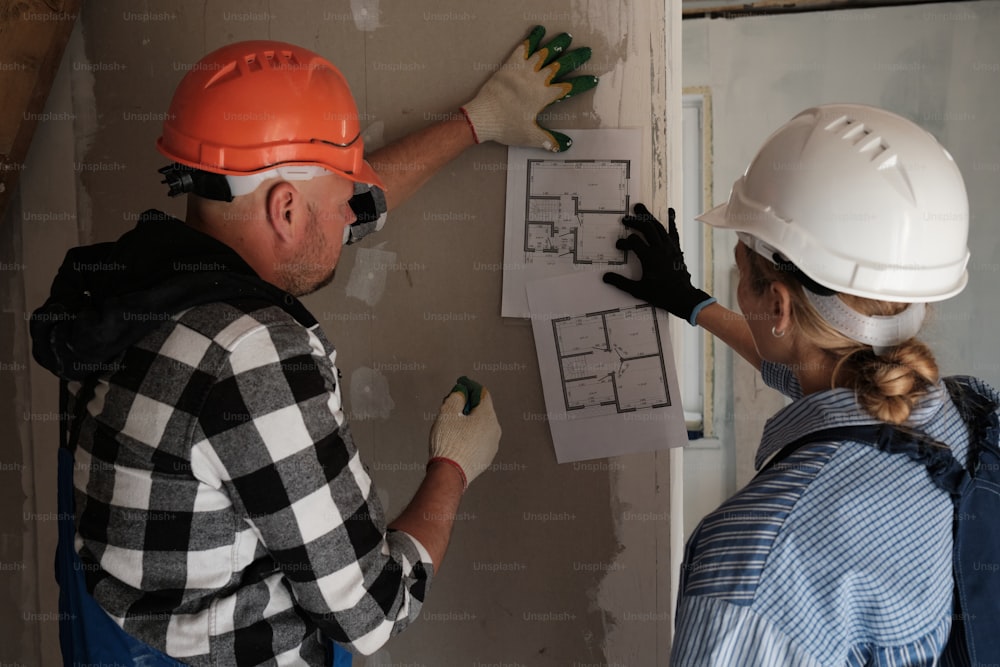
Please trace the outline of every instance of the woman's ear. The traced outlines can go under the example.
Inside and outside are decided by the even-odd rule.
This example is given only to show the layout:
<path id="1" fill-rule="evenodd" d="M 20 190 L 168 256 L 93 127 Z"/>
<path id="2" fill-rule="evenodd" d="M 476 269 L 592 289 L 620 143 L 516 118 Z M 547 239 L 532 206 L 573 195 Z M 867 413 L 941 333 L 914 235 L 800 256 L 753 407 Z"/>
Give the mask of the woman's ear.
<path id="1" fill-rule="evenodd" d="M 294 237 L 295 230 L 292 226 L 296 220 L 295 212 L 299 203 L 300 193 L 288 181 L 281 181 L 270 188 L 266 196 L 267 220 L 276 236 L 283 242 L 290 242 Z"/>
<path id="2" fill-rule="evenodd" d="M 774 322 L 774 330 L 780 332 L 787 332 L 791 327 L 793 323 L 792 312 L 792 299 L 790 289 L 782 282 L 776 280 L 771 282 L 768 292 L 769 299 L 768 308 Z"/>

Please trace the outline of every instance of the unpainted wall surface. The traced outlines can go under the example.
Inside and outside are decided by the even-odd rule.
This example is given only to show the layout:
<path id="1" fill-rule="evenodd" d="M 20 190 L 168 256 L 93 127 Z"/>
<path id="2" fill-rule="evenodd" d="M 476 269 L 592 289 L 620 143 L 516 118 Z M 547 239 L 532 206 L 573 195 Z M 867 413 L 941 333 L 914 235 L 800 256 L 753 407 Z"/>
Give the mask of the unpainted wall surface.
<path id="1" fill-rule="evenodd" d="M 506 149 L 491 143 L 470 149 L 390 217 L 386 229 L 345 251 L 333 285 L 305 300 L 337 348 L 349 421 L 390 517 L 401 511 L 417 487 L 427 455 L 427 435 L 438 405 L 459 375 L 469 374 L 493 392 L 504 435 L 495 465 L 474 483 L 463 501 L 449 551 L 418 623 L 358 665 L 664 665 L 670 627 L 667 456 L 650 454 L 564 466 L 555 464 L 529 322 L 499 317 Z M 62 72 L 71 116 L 60 125 L 42 123 L 38 133 L 61 138 L 37 159 L 70 168 L 69 200 L 57 204 L 66 214 L 55 227 L 26 230 L 25 252 L 39 253 L 38 270 L 26 276 L 26 310 L 38 306 L 67 246 L 115 239 L 134 225 L 139 212 L 152 206 L 183 217 L 183 202 L 167 199 L 156 170 L 166 162 L 153 148 L 175 85 L 202 55 L 223 44 L 242 39 L 269 38 L 295 42 L 319 52 L 342 69 L 356 96 L 370 149 L 451 114 L 470 97 L 534 24 L 574 34 L 574 44 L 592 46 L 595 55 L 583 71 L 603 77 L 597 90 L 560 105 L 543 118 L 549 126 L 566 128 L 641 127 L 645 135 L 643 195 L 654 204 L 665 200 L 663 157 L 664 43 L 662 10 L 628 2 L 596 3 L 574 0 L 544 3 L 430 2 L 211 1 L 147 2 L 139 9 L 123 0 L 86 3 Z M 54 380 L 33 366 L 31 409 L 54 411 Z M 47 581 L 53 546 L 50 526 L 36 527 L 38 579 Z M 34 189 L 28 206 L 45 209 L 46 174 L 39 170 L 23 175 Z M 38 453 L 54 446 L 54 434 L 37 423 L 27 437 Z M 33 497 L 54 505 L 54 481 L 43 474 Z M 53 660 L 54 623 L 42 626 L 44 665 Z M 55 609 L 51 581 L 38 592 L 38 609 Z"/>

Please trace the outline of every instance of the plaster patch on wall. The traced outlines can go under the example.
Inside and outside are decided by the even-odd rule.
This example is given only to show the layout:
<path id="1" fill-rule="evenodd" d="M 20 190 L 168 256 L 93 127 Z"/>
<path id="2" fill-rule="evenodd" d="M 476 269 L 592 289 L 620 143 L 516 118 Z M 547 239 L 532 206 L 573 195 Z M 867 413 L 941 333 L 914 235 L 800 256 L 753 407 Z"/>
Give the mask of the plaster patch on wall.
<path id="1" fill-rule="evenodd" d="M 384 292 L 386 284 L 388 271 L 396 262 L 396 253 L 375 248 L 371 249 L 357 248 L 355 262 L 346 289 L 347 296 L 361 300 L 370 306 L 374 306 L 379 300 Z"/>
<path id="2" fill-rule="evenodd" d="M 600 82 L 594 91 L 593 107 L 595 116 L 599 119 L 606 117 L 614 119 L 620 119 L 622 112 L 622 105 L 630 102 L 623 98 L 624 63 L 620 58 L 613 68 L 606 72 L 600 74 Z M 612 127 L 617 126 L 618 120 L 610 122 Z"/>
<path id="3" fill-rule="evenodd" d="M 599 77 L 601 82 L 593 92 L 593 115 L 601 126 L 621 127 L 622 105 L 635 101 L 622 98 L 626 79 L 624 75 L 626 58 L 629 54 L 635 40 L 630 40 L 629 10 L 621 3 L 604 3 L 587 0 L 573 0 L 571 7 L 574 25 L 586 26 L 588 35 L 585 39 L 575 37 L 571 48 L 586 46 L 592 48 L 592 55 L 583 70 Z"/>
<path id="4" fill-rule="evenodd" d="M 648 644 L 640 647 L 643 639 L 648 639 L 645 628 L 655 628 L 654 635 L 669 633 L 669 595 L 661 596 L 656 585 L 649 585 L 658 579 L 658 568 L 670 566 L 665 547 L 661 542 L 665 528 L 669 523 L 669 511 L 656 492 L 655 474 L 649 475 L 655 468 L 656 454 L 649 454 L 642 465 L 634 465 L 637 459 L 629 458 L 629 464 L 608 460 L 614 537 L 619 547 L 593 590 L 588 592 L 596 601 L 596 606 L 603 611 L 604 643 L 603 647 L 608 664 L 635 664 L 649 660 L 656 647 Z"/>
<path id="5" fill-rule="evenodd" d="M 95 142 L 99 126 L 96 94 L 95 89 L 96 83 L 93 68 L 77 66 L 73 67 L 70 80 L 70 87 L 73 111 L 76 117 L 73 121 L 73 132 L 75 143 L 73 150 L 74 160 L 86 161 L 87 157 Z M 92 237 L 93 220 L 91 199 L 88 191 L 84 184 L 87 179 L 77 178 L 77 227 L 82 242 L 89 242 Z M 73 58 L 73 63 L 91 63 L 86 54 L 86 47 L 81 20 L 73 29 L 64 58 Z"/>
<path id="6" fill-rule="evenodd" d="M 71 73 L 71 90 L 74 118 L 74 136 L 76 143 L 74 149 L 77 156 L 84 157 L 93 145 L 98 127 L 98 120 L 94 69 L 90 66 L 90 61 L 86 54 L 84 39 L 81 24 L 74 27 L 66 50 L 68 56 L 73 58 L 74 66 Z"/>
<path id="7" fill-rule="evenodd" d="M 629 16 L 630 12 L 623 2 L 608 2 L 601 0 L 594 2 L 590 0 L 573 0 L 571 4 L 572 25 L 586 25 L 593 33 L 603 35 L 605 39 L 605 45 L 591 45 L 595 55 L 599 58 L 602 53 L 611 53 L 611 44 L 624 45 L 627 41 Z"/>
<path id="8" fill-rule="evenodd" d="M 396 405 L 390 395 L 388 382 L 385 376 L 378 371 L 368 367 L 359 367 L 351 374 L 350 387 L 350 419 L 355 420 L 378 419 L 387 419 Z"/>
<path id="9" fill-rule="evenodd" d="M 354 22 L 358 30 L 369 32 L 376 30 L 379 26 L 380 11 L 379 10 L 379 0 L 351 0 L 351 9 Z"/>
<path id="10" fill-rule="evenodd" d="M 367 153 L 370 153 L 382 147 L 385 143 L 384 136 L 385 122 L 380 120 L 372 123 L 362 132 L 362 139 Z"/>

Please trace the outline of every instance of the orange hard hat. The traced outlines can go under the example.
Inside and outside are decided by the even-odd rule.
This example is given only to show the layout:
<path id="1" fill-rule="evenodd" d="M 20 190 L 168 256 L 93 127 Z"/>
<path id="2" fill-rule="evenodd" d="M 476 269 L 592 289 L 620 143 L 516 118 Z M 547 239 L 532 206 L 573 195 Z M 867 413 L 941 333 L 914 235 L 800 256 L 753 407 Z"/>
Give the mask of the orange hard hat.
<path id="1" fill-rule="evenodd" d="M 333 64 L 313 52 L 292 44 L 269 40 L 252 40 L 227 45 L 206 55 L 183 77 L 175 92 L 156 148 L 173 162 L 213 173 L 240 176 L 266 171 L 278 166 L 318 165 L 355 182 L 385 187 L 365 159 L 357 108 L 345 78 Z"/>

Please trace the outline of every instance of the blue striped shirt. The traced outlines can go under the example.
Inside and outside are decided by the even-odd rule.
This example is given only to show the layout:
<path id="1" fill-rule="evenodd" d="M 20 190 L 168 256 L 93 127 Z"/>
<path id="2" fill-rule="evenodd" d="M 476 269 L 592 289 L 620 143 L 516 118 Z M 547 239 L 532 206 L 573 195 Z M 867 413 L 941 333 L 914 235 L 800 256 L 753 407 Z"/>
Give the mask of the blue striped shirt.
<path id="1" fill-rule="evenodd" d="M 922 465 L 903 456 L 884 453 L 866 444 L 847 441 L 810 443 L 758 476 L 700 523 L 688 541 L 682 571 L 671 665 L 675 667 L 702 665 L 743 667 L 785 665 L 798 667 L 843 665 L 928 666 L 938 664 L 952 624 L 952 503 L 948 495 L 934 486 Z M 756 458 L 757 468 L 788 443 L 808 433 L 835 426 L 878 423 L 859 406 L 851 389 L 835 389 L 804 395 L 788 368 L 764 362 L 762 372 L 766 383 L 795 400 L 767 421 Z M 958 461 L 965 463 L 969 432 L 943 386 L 939 384 L 916 405 L 907 424 L 949 444 Z"/>

